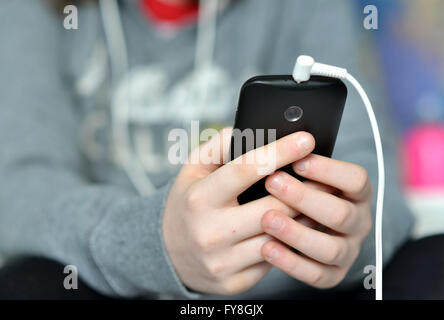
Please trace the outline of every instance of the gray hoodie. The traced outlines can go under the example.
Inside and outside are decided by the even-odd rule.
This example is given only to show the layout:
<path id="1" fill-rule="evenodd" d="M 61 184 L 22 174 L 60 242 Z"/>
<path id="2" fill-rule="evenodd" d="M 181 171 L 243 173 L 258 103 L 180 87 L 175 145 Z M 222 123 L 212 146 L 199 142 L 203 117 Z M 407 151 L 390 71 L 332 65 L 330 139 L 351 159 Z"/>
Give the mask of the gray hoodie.
<path id="1" fill-rule="evenodd" d="M 170 165 L 166 159 L 169 129 L 180 127 L 189 128 L 190 120 L 199 120 L 207 127 L 219 127 L 232 124 L 239 87 L 253 74 L 289 74 L 298 54 L 312 54 L 317 60 L 345 67 L 363 82 L 376 108 L 384 139 L 387 179 L 383 233 L 384 259 L 388 260 L 409 235 L 413 220 L 404 203 L 398 183 L 394 144 L 386 117 L 377 77 L 368 81 L 375 69 L 371 51 L 367 52 L 364 71 L 359 68 L 357 47 L 366 40 L 361 21 L 353 20 L 349 1 L 255 0 L 234 0 L 218 14 L 213 60 L 206 71 L 211 75 L 205 81 L 213 81 L 209 102 L 194 101 L 192 93 L 203 76 L 193 72 L 196 41 L 196 25 L 190 25 L 176 32 L 158 29 L 138 11 L 137 1 L 120 1 L 120 12 L 128 50 L 129 72 L 118 79 L 111 91 L 109 59 L 100 12 L 96 5 L 88 4 L 79 8 L 79 30 L 64 30 L 62 18 L 52 13 L 42 1 L 2 0 L 0 6 L 0 173 L 0 251 L 7 256 L 40 255 L 77 266 L 80 276 L 87 284 L 104 294 L 124 297 L 145 296 L 199 297 L 212 298 L 218 296 L 198 295 L 185 288 L 176 274 L 164 246 L 161 230 L 163 209 L 169 189 L 180 166 Z M 335 158 L 360 164 L 366 168 L 376 187 L 377 168 L 373 140 L 364 107 L 354 91 L 350 90 L 334 154 Z M 119 147 L 111 144 L 110 121 L 110 104 L 128 103 L 118 94 L 130 86 L 132 100 L 137 109 L 130 127 L 135 152 L 140 158 L 143 169 L 157 190 L 149 196 L 140 196 L 127 178 L 118 157 Z M 257 285 L 235 298 L 301 297 L 310 288 L 273 268 Z M 363 267 L 374 263 L 374 238 L 372 233 L 364 243 L 359 256 L 339 289 L 357 285 L 364 278 Z"/>

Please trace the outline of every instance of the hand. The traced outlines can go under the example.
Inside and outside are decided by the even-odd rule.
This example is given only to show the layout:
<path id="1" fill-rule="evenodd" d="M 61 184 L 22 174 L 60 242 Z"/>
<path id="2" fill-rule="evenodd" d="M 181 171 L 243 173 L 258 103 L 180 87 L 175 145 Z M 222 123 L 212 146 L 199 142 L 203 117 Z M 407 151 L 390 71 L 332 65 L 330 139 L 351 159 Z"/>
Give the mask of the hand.
<path id="1" fill-rule="evenodd" d="M 271 195 L 241 206 L 237 201 L 237 196 L 258 180 L 266 176 L 265 170 L 260 170 L 266 162 L 276 164 L 270 173 L 275 169 L 284 166 L 307 156 L 314 149 L 314 139 L 310 134 L 303 132 L 294 133 L 268 145 L 249 152 L 236 160 L 223 165 L 213 163 L 224 163 L 230 142 L 231 130 L 225 129 L 217 136 L 191 153 L 188 163 L 183 167 L 170 191 L 165 208 L 162 228 L 165 245 L 169 256 L 181 281 L 190 288 L 200 292 L 230 295 L 247 290 L 262 278 L 270 270 L 271 265 L 265 262 L 261 252 L 262 246 L 272 238 L 262 232 L 261 217 L 268 211 L 279 212 L 284 216 L 295 217 L 297 212 Z M 214 161 L 202 161 L 207 159 L 210 154 Z M 197 158 L 202 160 L 200 162 L 190 161 Z"/>
<path id="2" fill-rule="evenodd" d="M 270 263 L 296 279 L 318 288 L 330 288 L 342 281 L 360 251 L 361 243 L 371 230 L 371 202 L 372 188 L 365 169 L 357 165 L 312 154 L 293 164 L 293 168 L 296 173 L 308 179 L 305 183 L 301 182 L 285 172 L 277 172 L 266 179 L 266 188 L 271 194 L 308 218 L 325 227 L 326 231 L 317 230 L 292 219 L 278 210 L 271 210 L 263 216 L 262 223 L 265 232 L 279 241 L 272 240 L 266 243 L 262 249 L 263 257 Z M 295 248 L 300 254 L 295 253 L 287 247 Z"/>

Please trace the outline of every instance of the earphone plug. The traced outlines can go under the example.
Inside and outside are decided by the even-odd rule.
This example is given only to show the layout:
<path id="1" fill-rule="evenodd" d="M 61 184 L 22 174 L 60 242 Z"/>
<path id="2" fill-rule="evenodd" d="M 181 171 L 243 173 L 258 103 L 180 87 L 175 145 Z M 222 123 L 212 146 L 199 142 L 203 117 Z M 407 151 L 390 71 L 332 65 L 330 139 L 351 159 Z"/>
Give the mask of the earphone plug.
<path id="1" fill-rule="evenodd" d="M 307 81 L 310 79 L 311 73 L 312 68 L 315 62 L 313 58 L 309 56 L 303 55 L 302 55 L 297 58 L 293 71 L 292 75 L 294 80 L 298 83 L 302 82 Z"/>
<path id="2" fill-rule="evenodd" d="M 297 58 L 292 75 L 294 80 L 298 83 L 303 82 L 309 80 L 311 75 L 316 75 L 341 79 L 345 79 L 348 73 L 346 69 L 320 63 L 316 63 L 311 56 L 302 55 Z"/>

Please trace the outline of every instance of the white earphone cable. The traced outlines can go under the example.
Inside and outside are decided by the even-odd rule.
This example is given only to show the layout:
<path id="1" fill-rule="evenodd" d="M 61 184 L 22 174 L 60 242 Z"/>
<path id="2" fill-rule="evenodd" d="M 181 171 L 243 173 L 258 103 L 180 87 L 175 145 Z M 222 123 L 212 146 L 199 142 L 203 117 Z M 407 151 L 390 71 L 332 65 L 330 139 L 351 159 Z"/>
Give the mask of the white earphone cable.
<path id="1" fill-rule="evenodd" d="M 375 114 L 370 101 L 365 91 L 356 79 L 347 72 L 346 78 L 354 87 L 360 96 L 365 106 L 370 122 L 374 138 L 376 150 L 378 169 L 378 184 L 377 193 L 376 210 L 375 233 L 376 266 L 376 300 L 382 300 L 383 296 L 383 271 L 383 258 L 382 235 L 383 204 L 384 200 L 385 184 L 385 172 L 383 152 L 382 142 L 378 125 Z"/>
<path id="2" fill-rule="evenodd" d="M 383 283 L 382 279 L 383 273 L 383 258 L 382 235 L 383 206 L 385 187 L 385 173 L 383 151 L 382 143 L 379 129 L 376 117 L 370 101 L 365 91 L 357 80 L 343 68 L 315 62 L 313 57 L 302 55 L 297 58 L 292 74 L 294 80 L 298 83 L 309 80 L 311 75 L 318 75 L 346 80 L 355 88 L 363 102 L 369 118 L 376 148 L 378 171 L 378 185 L 376 205 L 375 237 L 376 273 L 376 300 L 382 300 L 383 294 Z"/>

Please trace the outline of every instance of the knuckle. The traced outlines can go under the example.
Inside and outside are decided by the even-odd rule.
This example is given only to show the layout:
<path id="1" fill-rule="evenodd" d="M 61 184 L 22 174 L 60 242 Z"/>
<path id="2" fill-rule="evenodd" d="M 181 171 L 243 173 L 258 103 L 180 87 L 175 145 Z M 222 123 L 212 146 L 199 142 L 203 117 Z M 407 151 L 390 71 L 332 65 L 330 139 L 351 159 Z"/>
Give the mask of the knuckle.
<path id="1" fill-rule="evenodd" d="M 360 229 L 364 237 L 366 236 L 372 231 L 373 225 L 371 210 L 372 209 L 368 209 L 364 215 L 362 215 L 361 220 L 361 225 Z"/>
<path id="2" fill-rule="evenodd" d="M 350 268 L 355 260 L 356 260 L 360 253 L 361 249 L 360 242 L 359 244 L 355 244 L 351 246 L 350 247 L 349 252 L 350 250 L 350 265 L 349 263 L 348 268 Z M 345 275 L 344 276 L 345 278 Z"/>
<path id="3" fill-rule="evenodd" d="M 324 280 L 325 276 L 323 271 L 320 269 L 317 269 L 313 270 L 309 278 L 308 283 L 312 286 L 318 288 L 322 288 L 324 284 Z"/>
<path id="4" fill-rule="evenodd" d="M 289 228 L 287 221 L 283 218 L 281 213 L 277 211 L 273 210 L 266 212 L 262 219 L 262 223 L 263 229 L 275 235 L 282 236 L 282 237 L 287 235 L 292 231 Z M 280 227 L 276 228 L 277 227 L 271 228 L 271 224 L 275 218 L 277 218 L 282 221 Z"/>
<path id="5" fill-rule="evenodd" d="M 304 176 L 311 177 L 317 175 L 324 175 L 328 173 L 329 168 L 324 165 L 323 164 L 321 160 L 320 162 L 318 158 L 312 154 L 310 154 L 305 157 L 303 161 L 305 161 L 309 163 L 309 165 L 304 167 Z M 292 164 L 293 167 L 296 172 L 298 171 L 296 167 L 297 162 L 296 162 Z M 309 181 L 311 180 L 306 180 Z"/>
<path id="6" fill-rule="evenodd" d="M 248 177 L 251 173 L 253 164 L 252 165 L 251 155 L 249 154 L 244 154 L 244 155 L 236 159 L 230 163 L 231 169 L 232 170 L 234 175 L 235 175 L 241 179 L 244 179 Z"/>
<path id="7" fill-rule="evenodd" d="M 364 219 L 363 228 L 363 233 L 366 237 L 372 230 L 372 228 L 373 226 L 371 214 L 368 214 L 366 218 Z"/>
<path id="8" fill-rule="evenodd" d="M 284 203 L 273 196 L 269 195 L 270 196 L 265 197 L 264 207 L 269 211 L 266 212 L 272 211 L 276 211 L 289 215 L 291 214 L 293 210 L 292 210 L 285 204 Z"/>
<path id="9" fill-rule="evenodd" d="M 212 234 L 211 235 L 207 235 L 200 238 L 199 244 L 200 249 L 206 252 L 208 252 L 214 249 L 215 248 L 217 248 L 220 242 L 220 238 L 216 235 Z"/>
<path id="10" fill-rule="evenodd" d="M 299 243 L 299 239 L 301 238 L 301 232 L 294 232 L 293 228 L 290 227 L 288 223 L 284 221 L 283 224 L 279 230 L 277 230 L 276 234 L 280 237 L 284 239 L 284 238 L 288 238 L 292 236 L 294 233 L 293 241 Z"/>
<path id="11" fill-rule="evenodd" d="M 267 211 L 266 212 L 277 209 L 279 205 L 279 200 L 270 195 L 266 196 L 262 199 L 263 203 L 261 207 L 266 208 Z"/>
<path id="12" fill-rule="evenodd" d="M 204 228 L 199 228 L 194 230 L 193 235 L 194 241 L 196 246 L 203 252 L 209 252 L 220 246 L 223 240 L 223 238 L 222 234 L 217 231 L 213 230 L 207 230 Z"/>
<path id="13" fill-rule="evenodd" d="M 227 267 L 225 263 L 219 259 L 206 259 L 204 262 L 204 268 L 208 275 L 213 278 L 217 279 L 221 278 L 227 269 Z"/>
<path id="14" fill-rule="evenodd" d="M 342 280 L 344 276 L 338 276 L 335 274 L 333 274 L 334 270 L 330 272 L 322 269 L 320 269 L 313 273 L 310 284 L 314 287 L 318 288 L 319 289 L 330 289 L 338 285 Z"/>
<path id="15" fill-rule="evenodd" d="M 303 202 L 305 195 L 305 191 L 307 187 L 307 186 L 302 183 L 296 183 L 295 182 L 294 187 L 291 188 L 291 199 L 292 203 L 297 204 L 299 204 Z"/>
<path id="16" fill-rule="evenodd" d="M 190 234 L 192 241 L 194 244 L 198 249 L 202 249 L 204 245 L 205 241 L 205 237 L 206 235 L 198 228 L 195 227 L 190 229 Z"/>
<path id="17" fill-rule="evenodd" d="M 310 239 L 310 228 L 299 228 L 301 227 L 292 228 L 287 225 L 286 225 L 282 228 L 281 233 L 281 237 L 285 238 L 289 238 L 291 239 L 291 243 L 295 246 L 302 245 L 307 242 L 308 239 Z"/>
<path id="18" fill-rule="evenodd" d="M 353 187 L 353 192 L 356 193 L 363 193 L 368 183 L 368 179 L 369 179 L 367 170 L 361 166 L 356 166 L 356 177 L 355 181 L 356 181 Z"/>
<path id="19" fill-rule="evenodd" d="M 332 277 L 323 283 L 322 283 L 320 288 L 325 289 L 330 289 L 335 287 L 344 279 L 345 275 L 346 274 L 341 272 L 338 276 L 338 274 L 336 274 Z"/>
<path id="20" fill-rule="evenodd" d="M 272 244 L 272 243 L 273 242 L 269 241 L 265 243 L 261 248 L 261 254 L 264 259 L 271 251 L 273 247 Z"/>
<path id="21" fill-rule="evenodd" d="M 325 261 L 326 259 L 326 263 L 330 264 L 334 264 L 340 260 L 343 254 L 343 250 L 344 251 L 341 245 L 337 243 L 334 243 L 329 249 Z"/>
<path id="22" fill-rule="evenodd" d="M 287 266 L 283 265 L 282 267 L 284 271 L 285 272 L 289 274 L 297 274 L 298 269 L 300 269 L 302 265 L 301 261 L 299 259 L 295 259 L 297 260 L 292 261 L 291 265 Z M 307 283 L 309 283 L 308 281 Z"/>
<path id="23" fill-rule="evenodd" d="M 189 211 L 193 212 L 197 211 L 202 207 L 204 199 L 201 194 L 195 187 L 191 187 L 188 191 L 186 195 L 186 206 Z"/>
<path id="24" fill-rule="evenodd" d="M 272 219 L 274 215 L 274 210 L 276 209 L 270 209 L 264 213 L 261 219 L 261 225 L 263 229 L 266 229 L 269 223 Z"/>
<path id="25" fill-rule="evenodd" d="M 333 228 L 340 229 L 342 229 L 347 223 L 351 217 L 352 213 L 352 209 L 350 203 L 347 201 L 341 201 L 341 205 L 333 216 L 332 220 L 332 224 Z"/>
<path id="26" fill-rule="evenodd" d="M 294 241 L 295 246 L 300 245 L 302 246 L 303 245 L 309 241 L 310 237 L 309 233 L 310 233 L 309 228 L 299 228 L 299 230 L 298 230 L 291 235 L 292 239 L 293 243 Z"/>

